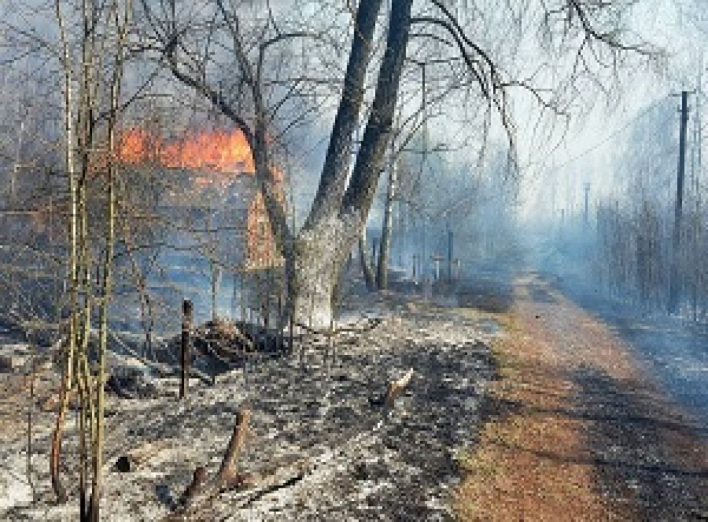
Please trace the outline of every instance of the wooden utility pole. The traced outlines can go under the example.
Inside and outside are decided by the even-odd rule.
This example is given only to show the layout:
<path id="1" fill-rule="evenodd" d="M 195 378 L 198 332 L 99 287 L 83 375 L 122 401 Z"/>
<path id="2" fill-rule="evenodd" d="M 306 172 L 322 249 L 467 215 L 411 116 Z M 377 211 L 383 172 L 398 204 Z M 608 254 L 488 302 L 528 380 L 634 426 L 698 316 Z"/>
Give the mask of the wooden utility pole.
<path id="1" fill-rule="evenodd" d="M 453 278 L 453 231 L 448 228 L 448 282 L 452 284 Z"/>
<path id="2" fill-rule="evenodd" d="M 379 243 L 378 238 L 374 237 L 372 239 L 372 247 L 371 258 L 372 266 L 375 267 L 377 266 L 377 255 L 378 245 Z"/>
<path id="3" fill-rule="evenodd" d="M 384 290 L 388 288 L 388 268 L 391 251 L 391 246 L 393 239 L 393 213 L 397 188 L 398 174 L 398 166 L 392 139 L 389 162 L 387 190 L 386 198 L 378 258 L 376 278 L 376 285 L 379 290 Z"/>
<path id="4" fill-rule="evenodd" d="M 679 307 L 680 295 L 679 266 L 679 257 L 681 245 L 681 229 L 683 202 L 683 195 L 685 170 L 686 143 L 688 116 L 688 91 L 682 91 L 681 96 L 681 114 L 679 144 L 679 155 L 677 179 L 677 189 L 675 207 L 675 214 L 673 236 L 673 247 L 671 265 L 668 309 L 669 313 L 676 313 Z"/>

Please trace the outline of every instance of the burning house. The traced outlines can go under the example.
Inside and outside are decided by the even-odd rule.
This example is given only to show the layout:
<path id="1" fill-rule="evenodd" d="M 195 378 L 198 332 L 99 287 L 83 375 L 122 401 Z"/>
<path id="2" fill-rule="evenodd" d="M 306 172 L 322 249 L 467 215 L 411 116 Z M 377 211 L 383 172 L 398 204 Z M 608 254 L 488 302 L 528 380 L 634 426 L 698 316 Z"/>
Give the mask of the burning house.
<path id="1" fill-rule="evenodd" d="M 154 169 L 170 180 L 160 185 L 165 188 L 158 196 L 158 209 L 161 217 L 175 224 L 177 229 L 186 232 L 174 239 L 181 248 L 190 242 L 207 257 L 214 259 L 218 264 L 240 270 L 258 269 L 280 265 L 282 260 L 276 248 L 264 203 L 254 173 L 255 169 L 250 149 L 243 135 L 238 131 L 205 131 L 167 142 L 156 139 L 140 129 L 131 129 L 123 134 L 119 156 L 123 164 Z M 282 173 L 274 169 L 282 193 Z"/>
<path id="2" fill-rule="evenodd" d="M 244 308 L 257 309 L 253 279 L 275 267 L 281 266 L 283 260 L 276 248 L 263 199 L 254 173 L 255 169 L 250 148 L 240 131 L 202 131 L 171 140 L 159 140 L 142 129 L 131 129 L 123 133 L 118 156 L 125 167 L 125 174 L 135 176 L 137 186 L 152 186 L 153 195 L 139 195 L 145 200 L 150 200 L 150 212 L 160 224 L 156 227 L 164 237 L 147 242 L 160 246 L 140 254 L 147 287 L 155 302 L 150 305 L 166 311 L 180 309 L 182 298 L 194 300 L 197 320 L 206 320 L 211 315 L 242 315 Z M 175 319 L 168 314 L 157 321 L 168 327 Z M 283 177 L 279 170 L 273 170 L 283 195 Z M 129 317 L 146 316 L 143 310 Z M 125 326 L 133 330 L 135 324 Z"/>

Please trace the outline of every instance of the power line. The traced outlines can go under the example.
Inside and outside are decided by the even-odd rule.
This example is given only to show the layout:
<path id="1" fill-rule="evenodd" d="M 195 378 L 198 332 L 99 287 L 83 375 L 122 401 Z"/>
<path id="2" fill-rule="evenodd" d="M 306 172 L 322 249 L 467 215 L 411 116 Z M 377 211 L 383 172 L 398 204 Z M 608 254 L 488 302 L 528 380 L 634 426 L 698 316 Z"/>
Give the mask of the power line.
<path id="1" fill-rule="evenodd" d="M 575 156 L 559 165 L 553 167 L 556 169 L 560 169 L 580 159 L 604 145 L 615 137 L 627 130 L 628 128 L 651 112 L 658 104 L 654 103 L 630 120 L 622 127 L 604 138 L 604 139 Z"/>

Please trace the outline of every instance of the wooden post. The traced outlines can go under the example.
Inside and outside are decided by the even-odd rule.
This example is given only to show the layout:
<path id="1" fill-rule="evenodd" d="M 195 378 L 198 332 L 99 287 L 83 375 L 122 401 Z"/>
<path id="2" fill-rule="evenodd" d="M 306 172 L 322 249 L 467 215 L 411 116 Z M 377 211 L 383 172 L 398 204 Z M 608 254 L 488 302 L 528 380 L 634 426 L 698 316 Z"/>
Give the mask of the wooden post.
<path id="1" fill-rule="evenodd" d="M 249 429 L 249 424 L 251 413 L 248 408 L 244 407 L 238 411 L 236 422 L 229 444 L 222 460 L 221 466 L 216 475 L 216 481 L 220 487 L 236 478 L 238 461 L 241 451 L 244 445 L 245 439 Z"/>
<path id="2" fill-rule="evenodd" d="M 681 116 L 679 140 L 679 155 L 676 192 L 675 212 L 673 234 L 673 244 L 670 269 L 668 309 L 669 313 L 675 313 L 679 311 L 681 287 L 681 276 L 679 266 L 679 260 L 681 248 L 681 235 L 683 211 L 683 197 L 685 170 L 685 162 L 687 138 L 688 110 L 688 91 L 683 91 L 681 95 Z"/>
<path id="3" fill-rule="evenodd" d="M 290 310 L 288 320 L 289 335 L 288 348 L 290 355 L 294 354 L 294 312 Z"/>
<path id="4" fill-rule="evenodd" d="M 440 263 L 444 258 L 436 253 L 435 253 L 431 256 L 431 260 L 435 263 L 435 275 L 434 280 L 439 282 L 440 278 Z"/>
<path id="5" fill-rule="evenodd" d="M 276 342 L 276 349 L 279 355 L 282 355 L 284 351 L 284 337 L 285 333 L 284 314 L 284 304 L 285 300 L 283 280 L 284 274 L 281 273 L 281 278 L 277 282 L 277 288 L 278 292 L 277 301 L 277 307 L 278 313 L 277 317 Z"/>
<path id="6" fill-rule="evenodd" d="M 183 303 L 183 319 L 182 328 L 181 351 L 181 377 L 179 398 L 182 399 L 186 398 L 188 388 L 189 374 L 190 358 L 191 336 L 192 319 L 193 311 L 193 306 L 191 300 L 185 299 Z"/>

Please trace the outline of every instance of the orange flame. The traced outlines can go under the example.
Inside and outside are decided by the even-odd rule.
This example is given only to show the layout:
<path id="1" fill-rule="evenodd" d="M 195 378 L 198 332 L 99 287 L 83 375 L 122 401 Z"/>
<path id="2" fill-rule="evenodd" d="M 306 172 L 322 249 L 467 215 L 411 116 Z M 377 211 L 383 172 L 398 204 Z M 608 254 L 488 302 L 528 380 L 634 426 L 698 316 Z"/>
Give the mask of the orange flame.
<path id="1" fill-rule="evenodd" d="M 149 133 L 143 129 L 133 128 L 121 134 L 119 140 L 119 144 L 117 158 L 121 161 L 128 164 L 136 164 L 149 161 L 150 158 L 156 147 L 156 140 L 152 139 Z"/>
<path id="2" fill-rule="evenodd" d="M 242 132 L 208 131 L 197 134 L 166 146 L 162 152 L 161 158 L 164 166 L 223 173 L 241 173 L 246 172 L 253 173 L 255 169 L 250 147 Z"/>
<path id="3" fill-rule="evenodd" d="M 133 164 L 155 162 L 166 167 L 226 174 L 254 173 L 255 169 L 251 149 L 242 131 L 204 131 L 192 134 L 184 138 L 166 143 L 140 128 L 131 128 L 122 134 L 117 157 L 126 164 Z"/>
<path id="4" fill-rule="evenodd" d="M 254 174 L 255 167 L 251 149 L 242 131 L 204 131 L 192 133 L 183 138 L 166 142 L 143 129 L 135 127 L 127 130 L 120 136 L 117 158 L 125 164 L 155 164 L 169 168 L 179 168 L 202 174 L 193 177 L 193 185 L 199 188 L 216 187 L 225 187 L 239 174 Z M 252 266 L 269 266 L 283 262 L 276 248 L 262 195 L 259 191 L 250 202 L 247 221 L 247 265 Z M 277 186 L 277 196 L 282 202 L 285 198 L 282 191 L 284 178 L 283 171 L 272 165 L 271 170 Z"/>

